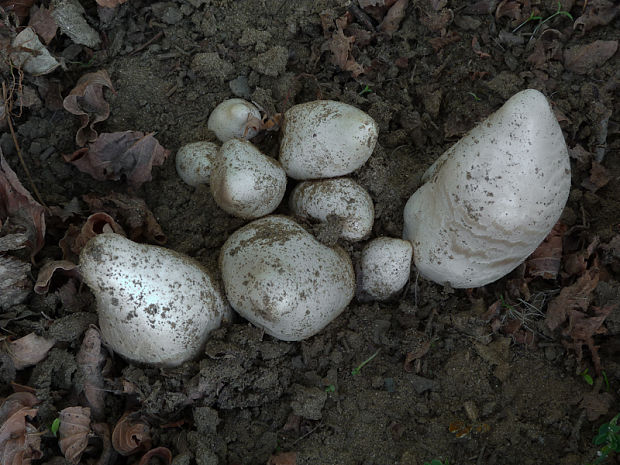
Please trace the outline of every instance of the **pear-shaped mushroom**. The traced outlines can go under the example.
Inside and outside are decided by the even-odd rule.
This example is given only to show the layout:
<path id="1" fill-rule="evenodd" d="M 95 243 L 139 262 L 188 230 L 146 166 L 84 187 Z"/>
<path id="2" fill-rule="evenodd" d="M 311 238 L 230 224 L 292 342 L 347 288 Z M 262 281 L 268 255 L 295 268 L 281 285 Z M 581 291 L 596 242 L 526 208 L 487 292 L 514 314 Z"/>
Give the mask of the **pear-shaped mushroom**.
<path id="1" fill-rule="evenodd" d="M 412 242 L 416 267 L 422 276 L 439 283 L 448 284 L 456 288 L 478 287 L 497 280 L 515 268 L 527 258 L 545 238 L 559 218 L 566 203 L 570 187 L 570 164 L 566 145 L 561 130 L 548 102 L 541 92 L 530 89 L 515 94 L 501 108 L 472 130 L 440 157 L 425 175 L 426 183 L 411 196 L 404 210 L 404 238 Z"/>
<path id="2" fill-rule="evenodd" d="M 96 297 L 97 309 L 102 336 L 106 342 L 113 350 L 129 360 L 161 366 L 176 366 L 196 356 L 205 342 L 210 331 L 220 326 L 223 315 L 227 313 L 225 302 L 217 284 L 199 263 L 186 256 L 161 247 L 136 243 L 118 234 L 106 233 L 92 238 L 81 251 L 79 268 L 82 278 Z"/>
<path id="3" fill-rule="evenodd" d="M 344 310 L 354 296 L 355 280 L 351 259 L 343 249 L 328 247 L 320 243 L 293 220 L 282 216 L 268 216 L 244 226 L 229 237 L 220 252 L 220 265 L 226 294 L 233 308 L 244 317 L 276 338 L 289 341 L 301 340 L 316 334 Z"/>
<path id="4" fill-rule="evenodd" d="M 251 139 L 259 132 L 261 119 L 260 110 L 253 104 L 242 99 L 236 98 L 232 98 L 224 101 L 217 105 L 210 115 L 207 124 L 209 129 L 214 132 L 218 139 L 223 142 L 236 138 L 245 139 Z"/>

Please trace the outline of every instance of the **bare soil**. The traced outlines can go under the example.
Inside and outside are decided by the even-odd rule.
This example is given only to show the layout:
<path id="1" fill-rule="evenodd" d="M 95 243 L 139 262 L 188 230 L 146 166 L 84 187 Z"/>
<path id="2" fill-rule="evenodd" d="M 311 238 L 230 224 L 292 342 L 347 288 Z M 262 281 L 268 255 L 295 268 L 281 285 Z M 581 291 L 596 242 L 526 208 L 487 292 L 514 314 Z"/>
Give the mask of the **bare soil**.
<path id="1" fill-rule="evenodd" d="M 530 87 L 542 91 L 552 103 L 570 149 L 580 146 L 592 154 L 602 148 L 609 182 L 593 192 L 583 186 L 591 174 L 591 160 L 572 159 L 572 192 L 562 220 L 569 230 L 567 251 L 583 251 L 596 235 L 607 247 L 620 231 L 620 116 L 617 102 L 620 67 L 618 54 L 580 74 L 566 68 L 560 50 L 620 36 L 620 18 L 581 33 L 567 16 L 556 16 L 532 35 L 536 20 L 512 34 L 516 23 L 508 16 L 496 17 L 496 2 L 410 1 L 403 21 L 392 35 L 370 30 L 354 15 L 344 35 L 357 35 L 350 53 L 366 71 L 355 78 L 335 64 L 326 44 L 335 28 L 332 22 L 347 12 L 350 1 L 202 0 L 156 2 L 130 0 L 102 19 L 93 1 L 82 1 L 89 22 L 103 39 L 101 49 L 90 52 L 84 47 L 67 59 L 67 68 L 39 78 L 25 75 L 25 85 L 42 79 L 59 83 L 63 98 L 84 73 L 106 68 L 116 91 L 104 93 L 111 106 L 110 118 L 96 126 L 99 132 L 134 130 L 152 133 L 172 154 L 162 166 L 153 168 L 153 179 L 136 190 L 121 182 L 99 182 L 64 161 L 61 155 L 74 152 L 78 119 L 66 111 L 35 107 L 14 120 L 23 156 L 47 205 L 67 205 L 85 194 L 129 193 L 145 200 L 167 237 L 166 247 L 190 255 L 216 272 L 219 249 L 229 235 L 245 223 L 219 210 L 206 187 L 190 188 L 175 173 L 174 152 L 185 143 L 216 138 L 205 126 L 209 113 L 220 101 L 235 95 L 253 101 L 273 116 L 294 104 L 321 98 L 347 102 L 368 112 L 380 126 L 379 143 L 369 162 L 352 176 L 372 195 L 377 214 L 372 236 L 401 237 L 403 205 L 419 185 L 422 172 L 455 141 L 517 91 Z M 373 465 L 419 465 L 436 458 L 454 465 L 584 464 L 593 462 L 598 448 L 591 443 L 600 425 L 617 413 L 620 388 L 620 308 L 616 307 L 605 323 L 605 334 L 595 335 L 611 401 L 597 419 L 590 421 L 582 399 L 594 389 L 578 374 L 588 367 L 597 391 L 606 391 L 586 346 L 580 361 L 559 329 L 552 333 L 543 322 L 548 301 L 576 280 L 574 276 L 531 280 L 529 300 L 512 288 L 523 272 L 521 268 L 502 280 L 474 291 L 452 290 L 415 277 L 398 298 L 386 303 L 352 303 L 340 317 L 315 337 L 294 344 L 275 340 L 240 319 L 214 332 L 199 360 L 168 370 L 137 366 L 112 356 L 106 372 L 106 421 L 112 426 L 127 408 L 139 411 L 153 426 L 153 445 L 169 447 L 177 464 L 263 465 L 277 452 L 296 451 L 296 464 Z M 11 381 L 33 387 L 41 401 L 37 422 L 43 432 L 62 408 L 76 404 L 76 355 L 88 323 L 96 321 L 93 303 L 84 310 L 93 317 L 85 319 L 63 307 L 53 287 L 48 295 L 31 294 L 25 302 L 0 314 L 1 330 L 16 337 L 35 331 L 44 335 L 54 321 L 67 318 L 53 330 L 66 335 L 37 366 L 16 372 L 1 371 L 0 395 L 9 395 Z M 608 247 L 593 303 L 599 307 L 620 302 L 620 257 Z M 510 300 L 527 322 L 521 339 L 489 323 L 488 308 L 501 297 Z M 27 189 L 29 185 L 8 130 L 0 139 L 4 155 Z M 51 228 L 37 262 L 61 258 L 57 242 L 65 231 Z M 264 153 L 277 157 L 278 132 L 266 132 L 253 140 Z M 43 464 L 61 455 L 56 439 L 47 431 L 43 436 Z M 70 39 L 59 34 L 50 45 L 54 53 L 69 56 Z M 545 19 L 557 11 L 557 1 L 531 1 Z M 560 2 L 575 19 L 582 15 L 583 2 Z M 406 357 L 428 342 L 431 346 L 425 356 L 406 364 Z M 341 243 L 356 260 L 364 243 Z M 116 456 L 108 464 L 133 464 L 137 458 Z M 121 379 L 135 387 L 132 395 L 120 393 Z M 436 51 L 432 39 L 453 38 Z M 377 352 L 356 376 L 351 370 Z M 535 306 L 536 311 L 518 301 L 519 297 Z M 96 448 L 81 460 L 99 455 Z M 277 213 L 288 213 L 285 201 Z"/>

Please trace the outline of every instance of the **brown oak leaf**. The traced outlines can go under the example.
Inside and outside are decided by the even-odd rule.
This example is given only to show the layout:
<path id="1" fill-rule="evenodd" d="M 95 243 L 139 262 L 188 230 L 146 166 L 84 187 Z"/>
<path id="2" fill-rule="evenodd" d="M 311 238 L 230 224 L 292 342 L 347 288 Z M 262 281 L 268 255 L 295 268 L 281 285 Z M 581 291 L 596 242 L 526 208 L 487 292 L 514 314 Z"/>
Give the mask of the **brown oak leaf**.
<path id="1" fill-rule="evenodd" d="M 147 181 L 152 179 L 151 173 L 152 167 L 162 165 L 171 152 L 163 148 L 156 139 L 153 133 L 145 134 L 139 131 L 124 131 L 112 133 L 103 133 L 87 148 L 80 149 L 72 154 L 63 156 L 65 160 L 75 165 L 79 170 L 87 173 L 97 180 L 119 180 L 125 177 L 131 186 L 137 188 Z"/>

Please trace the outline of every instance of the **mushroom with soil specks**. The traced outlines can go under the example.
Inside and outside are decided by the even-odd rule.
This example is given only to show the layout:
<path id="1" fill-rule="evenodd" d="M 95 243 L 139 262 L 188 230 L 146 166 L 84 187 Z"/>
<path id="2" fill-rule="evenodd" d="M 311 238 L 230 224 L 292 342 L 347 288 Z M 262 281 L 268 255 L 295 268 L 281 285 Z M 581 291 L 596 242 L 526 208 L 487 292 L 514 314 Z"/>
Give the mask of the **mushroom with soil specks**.
<path id="1" fill-rule="evenodd" d="M 404 212 L 404 238 L 412 241 L 415 266 L 422 276 L 428 279 L 457 288 L 469 288 L 481 286 L 501 278 L 522 263 L 544 239 L 558 220 L 567 201 L 571 182 L 569 156 L 562 132 L 551 108 L 544 95 L 532 88 L 515 94 L 500 109 L 478 125 L 447 151 L 431 166 L 425 175 L 426 183 L 415 192 L 407 202 Z"/>

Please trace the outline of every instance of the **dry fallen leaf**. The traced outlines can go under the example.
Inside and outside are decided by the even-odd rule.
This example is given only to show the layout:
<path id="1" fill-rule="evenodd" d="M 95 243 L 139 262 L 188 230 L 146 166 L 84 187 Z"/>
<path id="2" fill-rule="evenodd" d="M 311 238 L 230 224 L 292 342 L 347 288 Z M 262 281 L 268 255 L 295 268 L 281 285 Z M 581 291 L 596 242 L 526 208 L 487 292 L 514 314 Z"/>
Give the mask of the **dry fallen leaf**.
<path id="1" fill-rule="evenodd" d="M 27 190 L 22 185 L 14 172 L 7 163 L 1 151 L 0 152 L 0 225 L 4 225 L 8 217 L 11 223 L 19 229 L 23 230 L 27 234 L 28 240 L 27 246 L 31 249 L 31 260 L 42 247 L 44 243 L 45 227 L 45 208 L 35 201 Z"/>
<path id="2" fill-rule="evenodd" d="M 156 457 L 160 459 L 166 465 L 170 465 L 172 462 L 172 454 L 168 448 L 164 447 L 158 447 L 148 451 L 148 452 L 143 455 L 137 465 L 148 465 L 151 458 Z"/>
<path id="3" fill-rule="evenodd" d="M 526 274 L 532 277 L 541 277 L 544 279 L 555 279 L 560 269 L 563 249 L 562 244 L 563 240 L 563 236 L 568 227 L 559 221 L 545 239 L 529 257 L 526 261 Z"/>
<path id="4" fill-rule="evenodd" d="M 97 138 L 97 133 L 93 127 L 97 123 L 105 120 L 110 116 L 109 104 L 104 100 L 103 89 L 104 86 L 114 91 L 112 83 L 106 70 L 101 70 L 96 72 L 86 74 L 81 77 L 76 85 L 63 101 L 63 107 L 71 113 L 80 116 L 81 124 L 76 134 L 76 145 L 83 146 L 89 142 L 94 142 Z"/>
<path id="5" fill-rule="evenodd" d="M 28 16 L 31 8 L 35 0 L 2 0 L 0 3 L 0 7 L 7 13 L 12 13 L 16 15 L 19 19 L 22 25 L 24 21 Z"/>
<path id="6" fill-rule="evenodd" d="M 37 280 L 34 287 L 34 291 L 38 294 L 44 294 L 48 292 L 51 280 L 56 271 L 62 270 L 63 274 L 67 274 L 69 276 L 77 277 L 79 274 L 76 263 L 66 260 L 59 260 L 55 261 L 49 262 L 42 266 L 37 277 Z"/>
<path id="7" fill-rule="evenodd" d="M 595 192 L 599 189 L 607 185 L 611 178 L 606 168 L 599 163 L 593 160 L 589 178 L 583 180 L 581 186 L 587 189 L 591 192 Z"/>
<path id="8" fill-rule="evenodd" d="M 90 409 L 82 407 L 76 406 L 74 407 L 68 407 L 59 412 L 60 425 L 58 430 L 59 446 L 67 461 L 73 464 L 79 464 L 81 456 L 88 444 L 88 436 L 90 432 Z"/>
<path id="9" fill-rule="evenodd" d="M 615 54 L 618 48 L 618 40 L 612 40 L 606 41 L 602 40 L 598 40 L 589 44 L 572 47 L 564 52 L 564 66 L 569 70 L 579 74 L 585 74 L 589 71 L 602 65 Z"/>
<path id="10" fill-rule="evenodd" d="M 445 8 L 439 11 L 424 11 L 420 13 L 420 20 L 421 24 L 427 27 L 430 31 L 434 32 L 438 32 L 444 30 L 454 19 L 454 14 L 452 10 Z"/>
<path id="11" fill-rule="evenodd" d="M 324 46 L 332 53 L 332 62 L 344 71 L 350 71 L 353 78 L 357 77 L 364 72 L 363 66 L 356 62 L 355 58 L 351 54 L 352 45 L 356 38 L 345 36 L 343 29 L 347 24 L 347 17 L 345 15 L 335 20 L 337 29 L 333 32 L 331 37 Z"/>
<path id="12" fill-rule="evenodd" d="M 591 268 L 584 273 L 575 283 L 562 289 L 559 295 L 552 300 L 548 306 L 545 322 L 550 329 L 554 330 L 564 323 L 568 317 L 571 310 L 579 309 L 584 311 L 588 308 L 592 298 L 592 293 L 599 281 L 599 272 L 597 268 Z"/>
<path id="13" fill-rule="evenodd" d="M 78 262 L 78 257 L 82 249 L 91 238 L 103 233 L 113 232 L 124 236 L 126 235 L 122 227 L 109 215 L 103 212 L 97 212 L 89 216 L 80 229 L 74 225 L 69 226 L 64 236 L 59 242 L 59 247 L 63 250 L 63 259 Z"/>
<path id="14" fill-rule="evenodd" d="M 613 304 L 601 308 L 593 307 L 594 317 L 577 310 L 569 310 L 569 327 L 562 333 L 571 338 L 572 342 L 564 344 L 576 351 L 577 357 L 577 363 L 581 362 L 583 355 L 582 346 L 586 345 L 590 351 L 596 374 L 601 374 L 601 364 L 598 352 L 599 347 L 594 344 L 594 335 L 606 333 L 606 329 L 602 325 L 604 321 L 617 306 Z"/>
<path id="15" fill-rule="evenodd" d="M 170 151 L 163 148 L 155 138 L 153 133 L 147 134 L 137 131 L 123 131 L 125 132 L 106 133 L 100 134 L 96 141 L 87 148 L 81 149 L 70 155 L 64 155 L 65 160 L 75 165 L 79 170 L 89 174 L 94 178 L 100 180 L 119 180 L 125 177 L 131 186 L 137 188 L 147 181 L 152 179 L 151 173 L 152 167 L 161 165 L 169 155 Z"/>
<path id="16" fill-rule="evenodd" d="M 433 38 L 428 39 L 428 41 L 433 48 L 435 52 L 437 52 L 446 46 L 453 43 L 457 42 L 462 38 L 456 32 L 452 31 L 448 31 L 445 36 Z"/>
<path id="17" fill-rule="evenodd" d="M 399 28 L 401 22 L 405 16 L 408 4 L 408 0 L 397 0 L 396 2 L 388 11 L 382 22 L 381 22 L 379 26 L 379 30 L 390 35 L 396 32 Z"/>
<path id="18" fill-rule="evenodd" d="M 83 392 L 92 413 L 93 419 L 100 419 L 104 418 L 105 396 L 104 383 L 102 369 L 105 362 L 105 354 L 102 348 L 102 341 L 98 329 L 94 327 L 90 327 L 85 334 L 76 359 L 83 382 Z"/>
<path id="19" fill-rule="evenodd" d="M 63 101 L 63 107 L 71 113 L 80 116 L 81 124 L 76 134 L 76 142 L 78 146 L 83 146 L 89 142 L 94 142 L 97 138 L 97 133 L 93 127 L 97 123 L 105 120 L 110 116 L 109 104 L 105 101 L 103 93 L 103 86 L 115 92 L 109 76 L 106 70 L 101 70 L 96 72 L 86 74 L 81 77 L 76 85 Z"/>
<path id="20" fill-rule="evenodd" d="M 58 28 L 56 22 L 52 16 L 49 9 L 42 7 L 34 6 L 31 12 L 29 23 L 28 25 L 34 29 L 37 34 L 43 41 L 47 46 L 55 36 Z"/>
<path id="21" fill-rule="evenodd" d="M 128 237 L 135 242 L 148 242 L 163 245 L 167 239 L 154 215 L 148 207 L 143 199 L 116 192 L 103 196 L 97 196 L 93 194 L 87 194 L 83 196 L 83 200 L 87 203 L 91 211 L 104 211 L 119 220 L 128 232 Z"/>
<path id="22" fill-rule="evenodd" d="M 37 414 L 38 409 L 32 407 L 39 402 L 31 392 L 17 392 L 5 398 L 0 407 L 0 463 L 4 465 L 30 465 L 32 460 L 36 460 L 42 456 L 40 448 L 41 436 L 33 425 L 28 422 L 26 418 L 34 418 Z"/>
<path id="23" fill-rule="evenodd" d="M 49 351 L 55 343 L 55 340 L 39 336 L 34 333 L 29 334 L 19 339 L 12 341 L 7 344 L 7 350 L 13 362 L 15 369 L 20 370 L 30 366 L 34 365 L 44 359 Z"/>
<path id="24" fill-rule="evenodd" d="M 609 24 L 620 12 L 620 4 L 612 0 L 589 0 L 585 11 L 581 16 L 577 18 L 573 24 L 573 29 L 580 29 L 583 35 L 584 34 L 595 27 Z"/>
<path id="25" fill-rule="evenodd" d="M 518 1 L 512 0 L 502 0 L 497 7 L 495 13 L 495 17 L 496 21 L 503 17 L 507 17 L 515 21 L 519 21 L 521 18 L 521 5 Z"/>
<path id="26" fill-rule="evenodd" d="M 149 449 L 151 445 L 150 426 L 139 419 L 134 419 L 130 413 L 125 413 L 119 420 L 115 426 L 112 435 L 112 444 L 115 450 L 121 455 L 126 456 L 133 454 L 142 450 Z"/>

